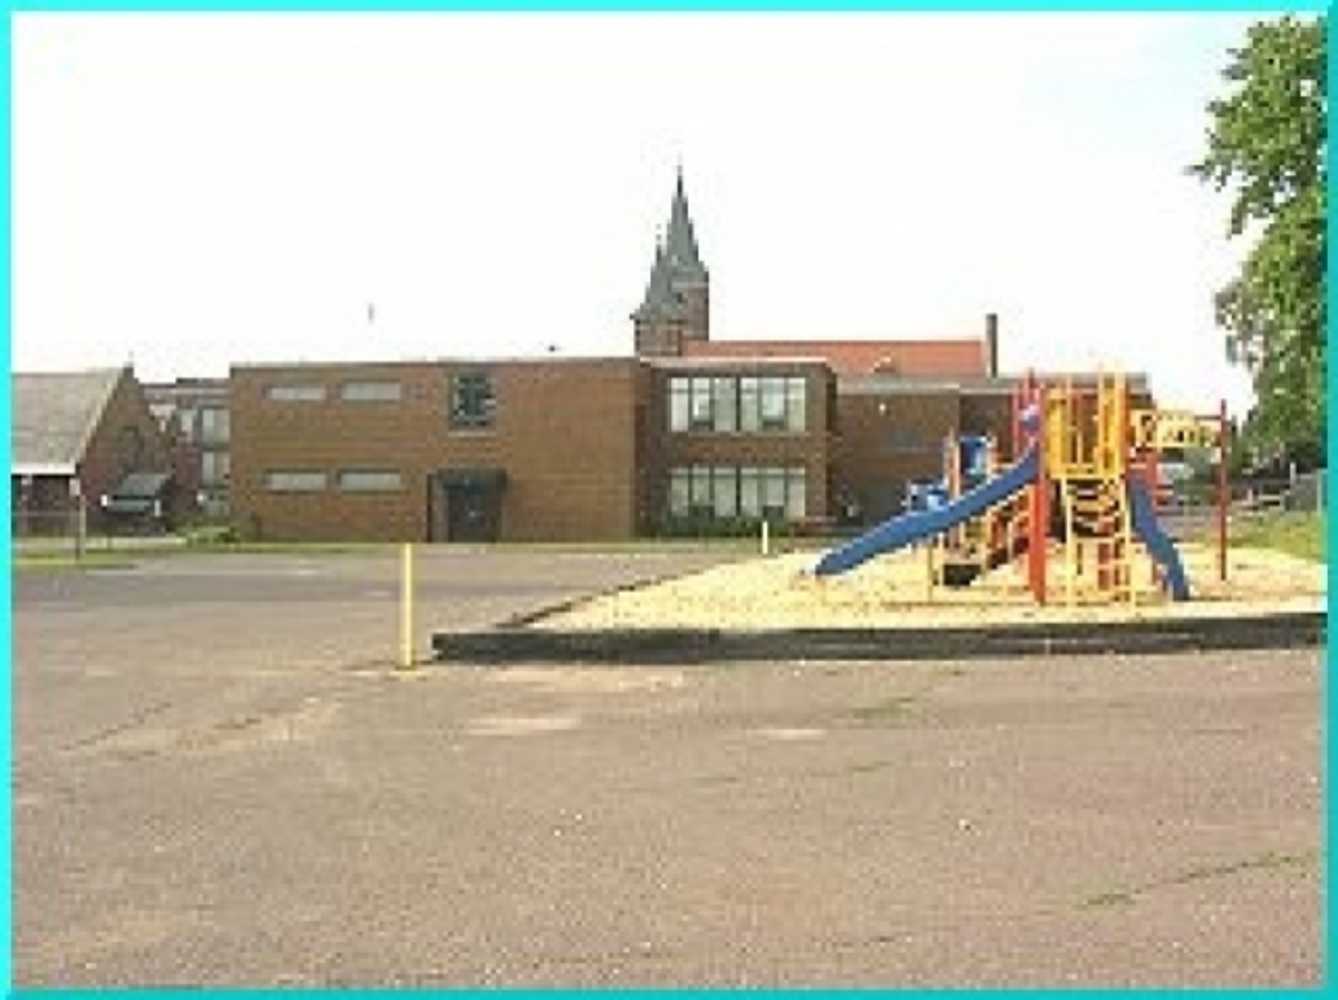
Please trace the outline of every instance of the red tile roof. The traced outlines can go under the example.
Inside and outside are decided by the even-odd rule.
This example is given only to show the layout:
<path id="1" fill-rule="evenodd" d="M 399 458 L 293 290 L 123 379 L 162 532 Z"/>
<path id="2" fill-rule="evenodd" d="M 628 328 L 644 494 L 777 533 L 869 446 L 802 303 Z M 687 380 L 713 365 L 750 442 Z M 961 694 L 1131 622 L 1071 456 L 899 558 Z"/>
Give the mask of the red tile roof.
<path id="1" fill-rule="evenodd" d="M 989 374 L 985 341 L 980 338 L 957 340 L 895 340 L 877 341 L 825 340 L 785 341 L 700 341 L 684 339 L 683 357 L 747 358 L 752 357 L 822 358 L 838 374 L 846 375 L 879 373 L 906 376 L 979 376 Z"/>

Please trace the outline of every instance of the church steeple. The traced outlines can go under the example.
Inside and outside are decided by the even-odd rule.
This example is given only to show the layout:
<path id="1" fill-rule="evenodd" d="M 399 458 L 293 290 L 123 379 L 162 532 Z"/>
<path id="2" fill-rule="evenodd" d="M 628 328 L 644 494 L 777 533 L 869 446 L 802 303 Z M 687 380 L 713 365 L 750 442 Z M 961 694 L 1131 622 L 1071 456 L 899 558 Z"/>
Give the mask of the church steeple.
<path id="1" fill-rule="evenodd" d="M 681 164 L 677 170 L 668 226 L 663 241 L 657 239 L 655 255 L 643 302 L 633 314 L 637 354 L 682 354 L 682 339 L 709 339 L 709 273 L 702 262 L 684 188 Z"/>
<path id="2" fill-rule="evenodd" d="M 700 259 L 699 251 L 684 189 L 681 165 L 677 172 L 675 191 L 671 205 L 670 220 L 666 240 L 666 252 L 676 277 L 681 281 L 708 281 L 707 271 Z"/>

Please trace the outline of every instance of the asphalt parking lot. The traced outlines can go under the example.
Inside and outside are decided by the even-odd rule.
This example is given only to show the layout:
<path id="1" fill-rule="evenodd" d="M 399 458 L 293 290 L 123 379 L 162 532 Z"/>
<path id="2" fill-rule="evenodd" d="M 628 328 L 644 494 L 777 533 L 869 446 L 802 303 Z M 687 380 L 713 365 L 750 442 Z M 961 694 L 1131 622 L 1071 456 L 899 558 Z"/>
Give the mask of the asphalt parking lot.
<path id="1" fill-rule="evenodd" d="M 16 985 L 759 986 L 1317 986 L 1321 980 L 1320 652 L 882 664 L 771 664 L 622 668 L 429 666 L 395 673 L 396 563 L 392 553 L 322 557 L 171 555 L 125 570 L 20 572 L 14 586 L 14 968 Z M 435 549 L 420 557 L 420 651 L 434 628 L 473 628 L 580 593 L 708 564 L 725 556 L 708 552 L 580 553 Z"/>

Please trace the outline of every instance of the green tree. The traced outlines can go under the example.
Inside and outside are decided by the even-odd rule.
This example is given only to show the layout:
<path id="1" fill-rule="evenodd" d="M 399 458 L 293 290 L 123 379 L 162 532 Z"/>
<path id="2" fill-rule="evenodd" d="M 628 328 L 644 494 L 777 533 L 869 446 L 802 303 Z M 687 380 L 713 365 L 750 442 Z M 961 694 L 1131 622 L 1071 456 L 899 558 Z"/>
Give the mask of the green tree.
<path id="1" fill-rule="evenodd" d="M 1246 431 L 1258 446 L 1273 452 L 1315 449 L 1325 434 L 1325 275 L 1326 91 L 1324 19 L 1300 20 L 1288 17 L 1251 26 L 1244 47 L 1232 50 L 1223 77 L 1232 88 L 1226 97 L 1210 102 L 1206 156 L 1189 170 L 1200 179 L 1233 192 L 1228 237 L 1259 236 L 1238 274 L 1215 298 L 1217 320 L 1227 331 L 1227 357 L 1251 371 L 1257 402 Z"/>

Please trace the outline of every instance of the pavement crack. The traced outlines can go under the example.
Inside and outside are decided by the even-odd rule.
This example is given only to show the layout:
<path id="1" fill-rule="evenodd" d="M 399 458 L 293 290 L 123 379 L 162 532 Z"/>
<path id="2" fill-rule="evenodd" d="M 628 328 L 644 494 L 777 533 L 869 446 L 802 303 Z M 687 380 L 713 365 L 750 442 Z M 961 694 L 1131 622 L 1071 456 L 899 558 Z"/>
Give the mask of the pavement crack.
<path id="1" fill-rule="evenodd" d="M 1192 884 L 1201 881 L 1221 878 L 1254 870 L 1274 870 L 1309 866 L 1316 860 L 1316 854 L 1313 850 L 1295 854 L 1267 851 L 1259 855 L 1232 862 L 1194 866 L 1178 873 L 1131 887 L 1098 893 L 1083 900 L 1079 907 L 1089 909 L 1132 904 L 1142 895 L 1163 888 Z"/>
<path id="2" fill-rule="evenodd" d="M 92 746 L 143 725 L 147 720 L 170 709 L 173 704 L 169 701 L 160 701 L 144 708 L 133 714 L 130 719 L 59 747 L 59 752 L 71 752 Z"/>

